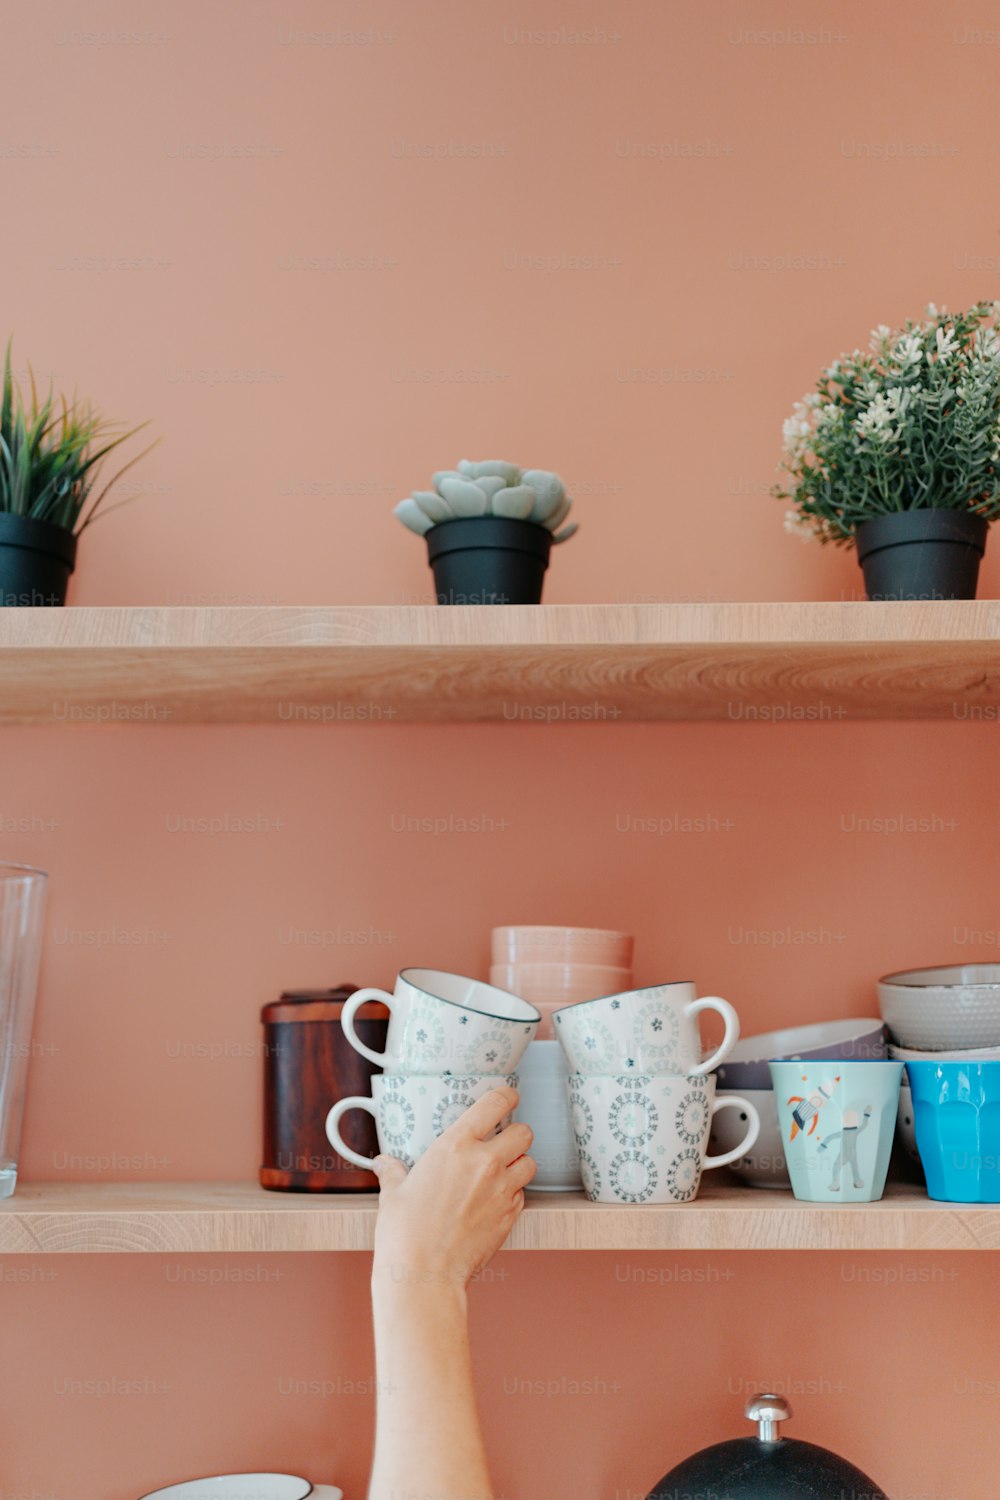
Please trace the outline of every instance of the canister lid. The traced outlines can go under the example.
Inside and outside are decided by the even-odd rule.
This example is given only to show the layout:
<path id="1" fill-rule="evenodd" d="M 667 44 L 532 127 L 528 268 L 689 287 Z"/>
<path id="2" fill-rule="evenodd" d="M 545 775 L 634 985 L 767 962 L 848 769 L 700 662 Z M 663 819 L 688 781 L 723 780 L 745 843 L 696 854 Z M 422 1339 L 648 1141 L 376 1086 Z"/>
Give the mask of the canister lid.
<path id="1" fill-rule="evenodd" d="M 307 989 L 284 991 L 278 999 L 265 1005 L 261 1012 L 261 1021 L 266 1024 L 293 1022 L 325 1022 L 340 1019 L 345 1002 L 360 987 L 349 984 L 344 984 L 328 989 Z M 388 1020 L 389 1009 L 381 1001 L 366 1001 L 357 1009 L 356 1020 Z"/>
<path id="2" fill-rule="evenodd" d="M 344 1001 L 360 987 L 350 984 L 342 984 L 328 989 L 307 989 L 283 990 L 280 996 L 280 1003 L 303 1003 L 315 1001 Z"/>

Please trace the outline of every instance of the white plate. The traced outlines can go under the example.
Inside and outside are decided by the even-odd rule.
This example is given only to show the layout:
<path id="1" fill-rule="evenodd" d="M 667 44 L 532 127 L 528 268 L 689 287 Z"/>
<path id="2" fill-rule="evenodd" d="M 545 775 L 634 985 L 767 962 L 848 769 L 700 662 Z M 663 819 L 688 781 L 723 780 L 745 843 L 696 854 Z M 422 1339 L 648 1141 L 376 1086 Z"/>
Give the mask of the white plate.
<path id="1" fill-rule="evenodd" d="M 201 1478 L 162 1488 L 143 1496 L 140 1500 L 306 1500 L 315 1493 L 309 1481 L 295 1476 L 270 1473 L 244 1473 Z"/>

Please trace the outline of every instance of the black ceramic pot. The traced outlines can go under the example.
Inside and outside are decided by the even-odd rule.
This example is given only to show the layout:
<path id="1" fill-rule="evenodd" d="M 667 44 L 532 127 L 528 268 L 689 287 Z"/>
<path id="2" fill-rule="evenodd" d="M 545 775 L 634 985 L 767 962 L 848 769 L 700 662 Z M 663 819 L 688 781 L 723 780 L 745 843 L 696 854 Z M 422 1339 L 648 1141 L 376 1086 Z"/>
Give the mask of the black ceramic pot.
<path id="1" fill-rule="evenodd" d="M 975 599 L 979 566 L 985 547 L 988 523 L 984 518 L 967 511 L 938 508 L 927 508 L 888 513 L 864 522 L 857 528 L 855 542 L 869 600 Z"/>
<path id="2" fill-rule="evenodd" d="M 552 544 L 552 533 L 541 524 L 495 516 L 460 518 L 435 525 L 426 533 L 429 561 L 434 574 L 438 604 L 447 605 L 502 604 L 539 604 Z"/>
<path id="3" fill-rule="evenodd" d="M 5 512 L 0 512 L 0 606 L 14 607 L 33 606 L 61 606 L 65 604 L 69 578 L 75 567 L 78 538 L 63 527 Z"/>
<path id="4" fill-rule="evenodd" d="M 745 1415 L 758 1424 L 758 1435 L 716 1444 L 685 1460 L 661 1479 L 647 1500 L 677 1500 L 696 1495 L 711 1500 L 842 1500 L 889 1500 L 884 1491 L 853 1464 L 814 1444 L 781 1437 L 777 1425 L 791 1415 L 789 1405 L 780 1397 L 764 1394 L 747 1403 Z"/>

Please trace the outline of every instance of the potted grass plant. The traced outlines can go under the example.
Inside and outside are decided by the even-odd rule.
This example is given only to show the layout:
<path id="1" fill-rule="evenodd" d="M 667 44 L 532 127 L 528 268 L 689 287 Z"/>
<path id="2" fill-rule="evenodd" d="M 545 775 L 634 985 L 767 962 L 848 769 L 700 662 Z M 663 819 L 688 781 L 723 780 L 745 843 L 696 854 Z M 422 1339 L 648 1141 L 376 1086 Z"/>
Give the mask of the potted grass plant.
<path id="1" fill-rule="evenodd" d="M 411 530 L 425 537 L 439 605 L 539 603 L 552 545 L 567 541 L 578 529 L 576 523 L 564 524 L 572 503 L 559 476 L 549 471 L 522 468 L 501 460 L 475 461 L 461 460 L 456 470 L 438 471 L 433 476 L 433 491 L 417 491 L 396 506 L 395 515 Z"/>
<path id="2" fill-rule="evenodd" d="M 1000 514 L 1000 302 L 983 302 L 952 316 L 930 304 L 926 319 L 893 331 L 883 324 L 873 331 L 868 350 L 843 355 L 823 371 L 815 390 L 798 402 L 784 425 L 784 481 L 771 492 L 790 503 L 785 527 L 802 538 L 856 548 L 869 599 L 974 599 L 989 523 Z"/>
<path id="3" fill-rule="evenodd" d="M 8 341 L 0 390 L 0 606 L 62 606 L 65 602 L 69 579 L 75 567 L 79 536 L 96 517 L 117 508 L 101 506 L 112 485 L 150 449 L 138 454 L 98 490 L 96 486 L 104 458 L 147 424 L 122 433 L 87 406 L 55 399 L 51 391 L 40 403 L 32 375 L 30 399 L 26 399 L 11 371 L 11 345 Z"/>

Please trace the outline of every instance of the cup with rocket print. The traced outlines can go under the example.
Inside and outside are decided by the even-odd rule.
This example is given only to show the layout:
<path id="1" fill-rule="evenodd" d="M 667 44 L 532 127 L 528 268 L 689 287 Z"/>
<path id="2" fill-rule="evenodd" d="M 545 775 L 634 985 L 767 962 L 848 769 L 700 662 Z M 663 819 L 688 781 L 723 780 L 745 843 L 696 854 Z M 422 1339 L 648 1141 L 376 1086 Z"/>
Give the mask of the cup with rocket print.
<path id="1" fill-rule="evenodd" d="M 895 1061 L 860 1061 L 837 1059 L 826 1061 L 800 1060 L 769 1063 L 785 1157 L 795 1198 L 806 1201 L 832 1203 L 857 1203 L 877 1201 L 883 1194 L 895 1130 L 903 1063 Z"/>
<path id="2" fill-rule="evenodd" d="M 481 981 L 435 970 L 408 968 L 398 974 L 393 994 L 374 988 L 359 989 L 345 1003 L 340 1020 L 349 1043 L 362 1055 L 389 1074 L 495 1075 L 513 1073 L 537 1030 L 542 1015 L 532 1003 Z M 357 1037 L 353 1019 L 362 1005 L 371 999 L 381 1001 L 390 1011 L 385 1051 L 378 1053 Z"/>

